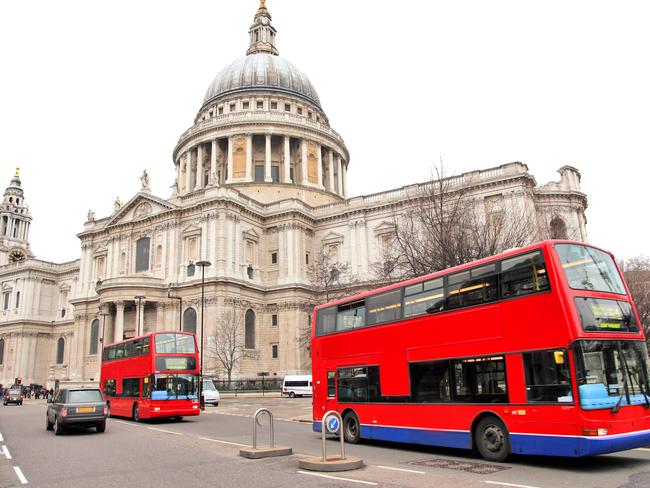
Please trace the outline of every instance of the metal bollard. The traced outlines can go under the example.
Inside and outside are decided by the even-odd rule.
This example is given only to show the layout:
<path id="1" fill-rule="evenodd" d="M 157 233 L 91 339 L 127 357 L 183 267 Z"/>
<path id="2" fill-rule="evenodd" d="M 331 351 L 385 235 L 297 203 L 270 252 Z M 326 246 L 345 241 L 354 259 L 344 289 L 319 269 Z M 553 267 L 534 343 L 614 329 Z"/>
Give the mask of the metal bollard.
<path id="1" fill-rule="evenodd" d="M 253 449 L 257 449 L 257 425 L 261 426 L 258 420 L 258 416 L 265 413 L 269 416 L 270 430 L 270 448 L 274 448 L 274 437 L 273 418 L 272 414 L 270 410 L 266 408 L 259 408 L 255 413 L 253 419 Z"/>
<path id="2" fill-rule="evenodd" d="M 339 424 L 340 447 L 341 453 L 341 460 L 346 460 L 345 453 L 344 441 L 343 426 L 342 417 L 338 412 L 334 410 L 330 410 L 323 415 L 321 422 L 322 444 L 322 462 L 327 462 L 326 447 L 326 439 L 325 435 L 326 429 L 326 419 L 331 416 L 337 417 Z"/>

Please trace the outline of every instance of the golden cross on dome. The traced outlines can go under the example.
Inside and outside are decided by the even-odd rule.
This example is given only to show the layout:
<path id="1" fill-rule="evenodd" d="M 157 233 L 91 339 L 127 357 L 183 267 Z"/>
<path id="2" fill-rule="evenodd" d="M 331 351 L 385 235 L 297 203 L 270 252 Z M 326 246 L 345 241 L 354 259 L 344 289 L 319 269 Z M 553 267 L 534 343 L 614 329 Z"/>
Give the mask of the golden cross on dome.
<path id="1" fill-rule="evenodd" d="M 17 166 L 16 168 L 15 175 L 17 177 L 19 177 L 20 167 Z"/>

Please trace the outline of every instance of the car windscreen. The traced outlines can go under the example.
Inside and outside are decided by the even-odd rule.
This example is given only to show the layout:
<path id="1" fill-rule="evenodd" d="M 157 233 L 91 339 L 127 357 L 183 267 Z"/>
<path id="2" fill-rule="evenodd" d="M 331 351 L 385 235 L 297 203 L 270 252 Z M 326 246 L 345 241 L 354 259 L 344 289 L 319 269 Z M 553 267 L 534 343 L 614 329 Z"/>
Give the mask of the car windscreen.
<path id="1" fill-rule="evenodd" d="M 101 392 L 98 390 L 74 390 L 69 392 L 68 399 L 68 403 L 82 403 L 103 402 L 103 398 Z"/>
<path id="2" fill-rule="evenodd" d="M 210 391 L 216 391 L 216 388 L 212 380 L 210 379 L 204 379 L 203 382 L 203 387 L 202 385 L 203 390 Z"/>

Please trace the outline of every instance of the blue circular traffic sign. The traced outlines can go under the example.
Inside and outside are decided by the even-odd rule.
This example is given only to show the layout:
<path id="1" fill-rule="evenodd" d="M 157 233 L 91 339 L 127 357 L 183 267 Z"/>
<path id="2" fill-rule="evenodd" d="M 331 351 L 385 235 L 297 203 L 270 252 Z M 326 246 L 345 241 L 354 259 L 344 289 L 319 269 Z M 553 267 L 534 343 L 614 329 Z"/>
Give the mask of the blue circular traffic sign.
<path id="1" fill-rule="evenodd" d="M 326 419 L 326 423 L 327 429 L 330 433 L 335 434 L 337 433 L 340 427 L 340 423 L 338 418 L 336 416 L 332 415 Z"/>

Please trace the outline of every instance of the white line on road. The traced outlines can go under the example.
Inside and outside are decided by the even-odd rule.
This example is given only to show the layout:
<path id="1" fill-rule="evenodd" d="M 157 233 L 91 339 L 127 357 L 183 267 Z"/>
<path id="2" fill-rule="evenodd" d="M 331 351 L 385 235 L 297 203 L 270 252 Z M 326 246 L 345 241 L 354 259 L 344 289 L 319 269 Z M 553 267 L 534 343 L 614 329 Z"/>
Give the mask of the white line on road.
<path id="1" fill-rule="evenodd" d="M 4 442 L 4 439 L 1 433 L 0 434 L 0 442 Z"/>
<path id="2" fill-rule="evenodd" d="M 516 484 L 503 482 L 491 481 L 485 481 L 485 483 L 490 484 L 520 488 L 540 488 L 534 486 L 528 485 Z"/>
<path id="3" fill-rule="evenodd" d="M 380 465 L 374 467 L 385 469 L 398 471 L 411 473 L 422 474 L 426 474 L 426 472 L 422 471 L 406 469 L 393 467 L 385 466 L 378 466 Z"/>
<path id="4" fill-rule="evenodd" d="M 248 446 L 249 445 L 232 442 L 215 439 L 203 437 L 199 437 L 199 439 L 217 443 L 221 443 L 224 444 L 237 446 L 242 447 L 250 447 Z"/>
<path id="5" fill-rule="evenodd" d="M 2 445 L 1 450 L 0 448 L 0 453 L 4 454 L 7 459 L 11 461 L 12 457 L 6 445 Z"/>
<path id="6" fill-rule="evenodd" d="M 298 473 L 300 474 L 316 476 L 330 479 L 339 480 L 369 485 L 376 486 L 378 485 L 378 483 L 360 480 L 351 479 L 347 478 L 333 476 L 316 473 L 301 471 L 299 469 Z"/>
<path id="7" fill-rule="evenodd" d="M 151 430 L 165 433 L 177 435 L 183 435 L 182 433 L 178 432 L 170 431 L 162 429 L 152 427 L 148 427 L 149 430 Z"/>
<path id="8" fill-rule="evenodd" d="M 140 427 L 142 426 L 134 423 L 128 422 L 127 422 L 119 420 L 115 420 L 116 423 L 118 423 L 126 425 L 133 427 Z"/>
<path id="9" fill-rule="evenodd" d="M 19 466 L 15 466 L 14 469 L 19 479 L 22 484 L 28 484 L 28 481 L 22 472 L 22 471 Z"/>

